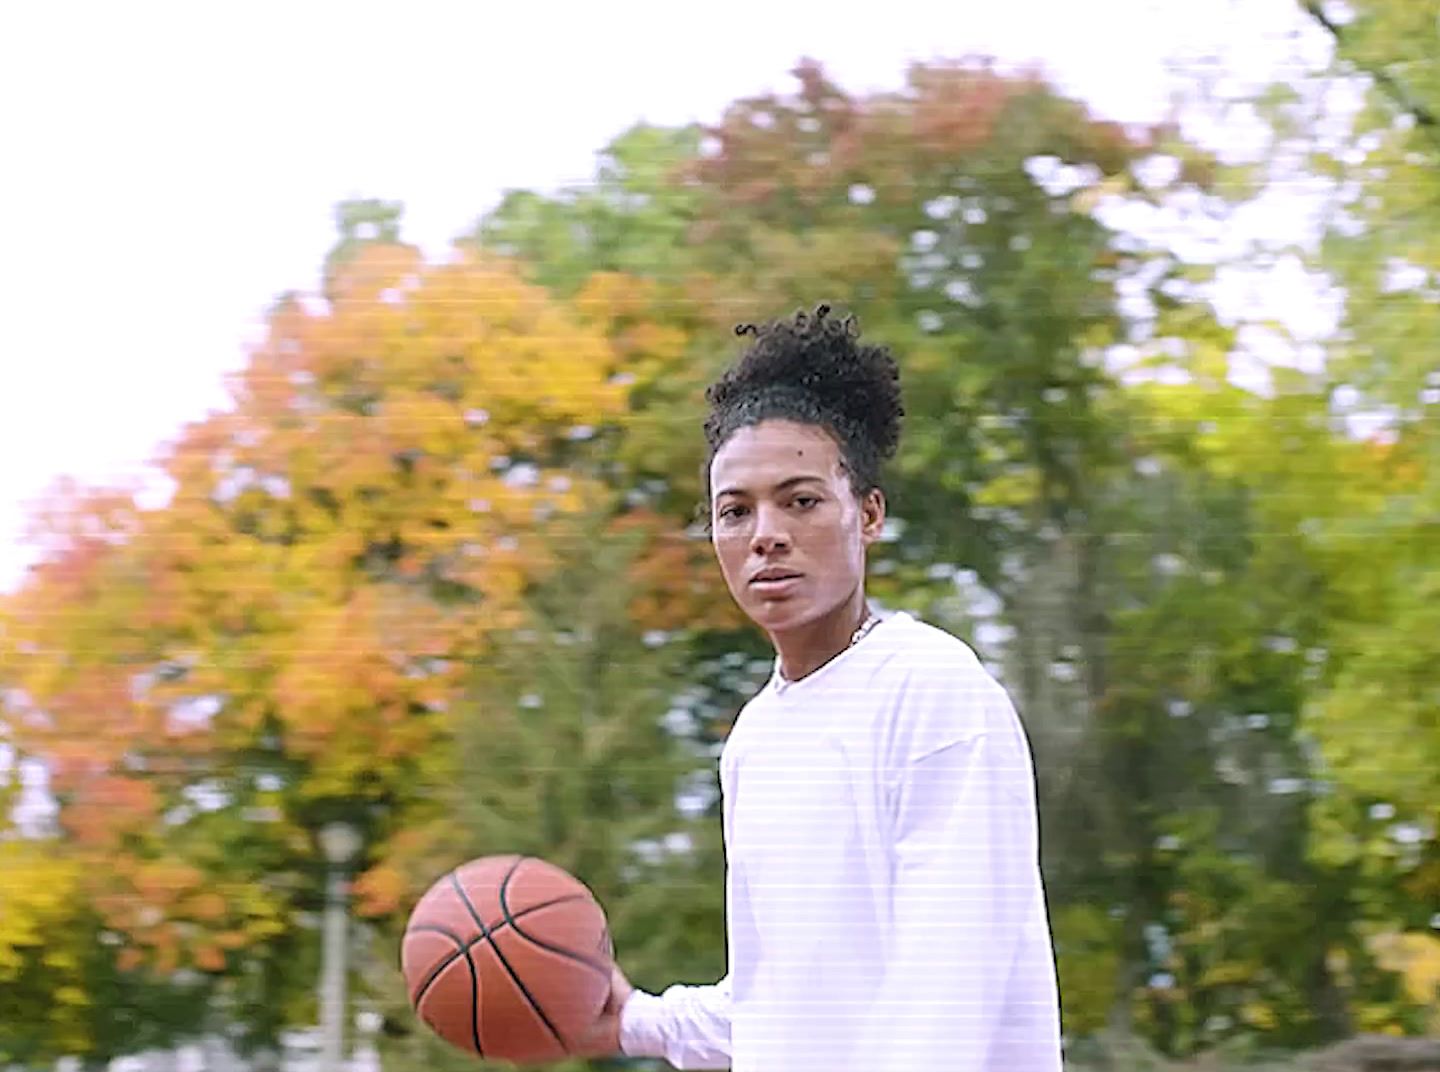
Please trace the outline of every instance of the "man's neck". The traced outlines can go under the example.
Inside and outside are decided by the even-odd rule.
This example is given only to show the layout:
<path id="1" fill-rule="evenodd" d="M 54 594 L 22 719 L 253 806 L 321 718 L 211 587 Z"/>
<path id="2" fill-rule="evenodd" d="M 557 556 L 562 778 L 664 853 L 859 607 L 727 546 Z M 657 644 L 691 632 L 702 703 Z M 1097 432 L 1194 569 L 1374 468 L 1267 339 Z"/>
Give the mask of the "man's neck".
<path id="1" fill-rule="evenodd" d="M 818 670 L 848 648 L 856 632 L 869 615 L 868 607 L 863 588 L 833 612 L 799 629 L 771 635 L 780 663 L 780 672 L 786 681 L 795 682 Z"/>

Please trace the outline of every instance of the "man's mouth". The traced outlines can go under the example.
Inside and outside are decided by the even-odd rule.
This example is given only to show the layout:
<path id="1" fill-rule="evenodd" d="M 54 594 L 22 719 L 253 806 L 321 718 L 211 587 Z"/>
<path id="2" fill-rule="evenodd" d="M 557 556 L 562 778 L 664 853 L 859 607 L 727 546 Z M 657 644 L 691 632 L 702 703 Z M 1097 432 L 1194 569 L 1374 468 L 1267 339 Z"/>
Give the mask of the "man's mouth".
<path id="1" fill-rule="evenodd" d="M 772 589 L 782 587 L 800 579 L 802 575 L 792 571 L 780 571 L 763 571 L 752 579 L 750 583 L 752 587 L 764 589 Z"/>

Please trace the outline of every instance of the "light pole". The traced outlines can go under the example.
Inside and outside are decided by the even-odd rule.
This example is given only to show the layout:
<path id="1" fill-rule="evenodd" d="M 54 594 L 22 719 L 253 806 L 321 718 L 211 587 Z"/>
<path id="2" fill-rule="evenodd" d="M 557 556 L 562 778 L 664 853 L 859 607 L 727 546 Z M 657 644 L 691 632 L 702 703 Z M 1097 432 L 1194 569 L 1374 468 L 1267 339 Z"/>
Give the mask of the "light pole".
<path id="1" fill-rule="evenodd" d="M 347 822 L 331 822 L 319 831 L 320 846 L 327 863 L 326 893 L 322 937 L 322 963 L 320 993 L 320 1012 L 322 1039 L 320 1072 L 343 1072 L 343 1047 L 346 1000 L 348 888 L 349 867 L 362 846 L 360 832 Z"/>

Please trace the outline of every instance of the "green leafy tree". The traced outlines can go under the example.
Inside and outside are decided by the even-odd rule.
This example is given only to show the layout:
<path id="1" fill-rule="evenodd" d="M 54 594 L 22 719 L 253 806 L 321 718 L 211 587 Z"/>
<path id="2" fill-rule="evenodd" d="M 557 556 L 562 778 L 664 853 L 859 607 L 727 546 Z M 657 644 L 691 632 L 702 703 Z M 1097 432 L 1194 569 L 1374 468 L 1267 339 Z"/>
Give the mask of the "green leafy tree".
<path id="1" fill-rule="evenodd" d="M 1153 575 L 1152 558 L 1181 549 L 1203 475 L 1177 477 L 1166 499 L 1138 471 L 1154 452 L 1132 432 L 1148 415 L 1106 363 L 1116 343 L 1134 343 L 1141 358 L 1158 361 L 1178 343 L 1211 364 L 1231 343 L 1186 296 L 1193 270 L 1104 226 L 1093 211 L 1104 198 L 1166 199 L 1136 176 L 1159 156 L 1178 162 L 1175 191 L 1206 179 L 1208 162 L 1164 129 L 1131 133 L 1095 120 L 1037 79 L 1005 77 L 983 65 L 916 67 L 902 91 L 858 100 L 842 92 L 813 64 L 800 65 L 797 95 L 737 101 L 681 174 L 692 197 L 688 278 L 732 320 L 827 296 L 847 298 L 871 330 L 905 355 L 911 437 L 891 489 L 897 536 L 876 558 L 877 592 L 962 627 L 975 623 L 953 583 L 964 567 L 978 589 L 996 594 L 1011 642 L 991 645 L 1036 732 L 1046 798 L 1048 871 L 1058 892 L 1062 974 L 1087 980 L 1081 1029 L 1102 1025 L 1113 1007 L 1128 1009 L 1155 970 L 1143 935 L 1165 914 L 1173 864 L 1157 858 L 1152 844 L 1205 800 L 1217 779 L 1207 734 L 1225 710 L 1219 697 L 1186 724 L 1148 714 L 1176 697 L 1167 675 L 1186 671 L 1184 628 L 1199 619 L 1175 613 L 1194 592 Z M 695 638 L 696 668 L 718 711 L 741 701 L 768 665 L 750 638 L 721 634 Z M 583 232 L 582 192 L 546 202 L 553 233 Z M 1224 540 L 1244 541 L 1236 503 L 1203 555 L 1244 559 Z M 1139 318 L 1120 309 L 1119 286 L 1142 277 L 1151 312 Z M 1156 620 L 1174 624 L 1173 656 L 1144 646 Z M 1156 1022 L 1149 1029 L 1182 1051 L 1200 1030 Z M 1213 600 L 1202 627 L 1225 632 L 1224 605 Z M 645 274 L 660 283 L 676 272 L 673 260 L 652 263 Z M 722 354 L 703 350 L 694 363 L 713 372 Z M 1219 487 L 1206 493 L 1220 503 L 1239 494 Z M 1160 607 L 1150 615 L 1125 614 L 1136 603 Z M 1121 536 L 1156 533 L 1115 550 Z M 672 487 L 691 487 L 683 473 L 672 470 Z M 1084 906 L 1106 904 L 1099 921 Z M 1168 737 L 1185 744 L 1175 759 Z"/>
<path id="2" fill-rule="evenodd" d="M 471 238 L 487 248 L 518 259 L 533 279 L 556 293 L 574 296 L 594 275 L 603 272 L 646 277 L 672 282 L 693 268 L 686 240 L 697 209 L 698 193 L 677 179 L 698 154 L 701 132 L 693 127 L 670 129 L 641 123 L 622 134 L 600 153 L 593 182 L 549 196 L 526 190 L 511 191 L 480 222 Z"/>
<path id="3" fill-rule="evenodd" d="M 443 822 L 397 829 L 389 864 L 368 874 L 359 889 L 365 909 L 383 917 L 366 977 L 387 1018 L 390 1055 L 397 1060 L 459 1067 L 461 1058 L 428 1033 L 409 1010 L 393 956 L 408 908 L 434 879 L 463 860 L 490 854 L 520 853 L 539 856 L 566 868 L 591 887 L 606 910 L 620 963 L 638 984 L 662 988 L 677 975 L 702 983 L 724 974 L 723 929 L 718 923 L 724 868 L 717 828 L 703 817 L 717 784 L 682 698 L 687 685 L 686 649 L 676 632 L 659 628 L 643 608 L 651 594 L 640 566 L 662 537 L 650 526 L 616 518 L 614 506 L 601 505 L 552 538 L 561 566 L 528 594 L 526 620 L 497 641 L 470 667 L 467 689 L 455 701 L 456 732 L 451 777 L 435 786 L 431 806 Z"/>
<path id="4" fill-rule="evenodd" d="M 1440 71 L 1433 59 L 1440 32 L 1440 5 L 1431 0 L 1358 0 L 1342 7 L 1303 0 L 1298 7 L 1334 44 L 1333 62 L 1315 81 L 1360 87 L 1362 106 L 1355 115 L 1336 119 L 1295 99 L 1276 118 L 1282 143 L 1303 153 L 1311 169 L 1333 182 L 1324 240 L 1310 262 L 1344 291 L 1341 331 L 1327 343 L 1327 383 L 1335 411 L 1348 419 L 1381 417 L 1380 431 L 1350 433 L 1368 441 L 1349 453 L 1329 501 L 1312 505 L 1306 529 L 1331 585 L 1323 673 L 1307 705 L 1305 724 L 1318 742 L 1334 792 L 1315 807 L 1316 856 L 1354 869 L 1362 882 L 1363 932 L 1372 950 L 1396 943 L 1433 941 L 1433 905 L 1440 903 L 1440 731 L 1433 716 L 1440 677 L 1435 658 L 1437 558 L 1440 548 L 1434 519 L 1440 507 L 1440 436 L 1436 432 L 1440 385 L 1432 354 L 1440 323 Z M 1369 996 L 1361 1012 L 1361 1026 L 1375 1031 L 1418 1021 L 1440 1022 L 1440 999 L 1421 990 L 1391 1001 Z"/>

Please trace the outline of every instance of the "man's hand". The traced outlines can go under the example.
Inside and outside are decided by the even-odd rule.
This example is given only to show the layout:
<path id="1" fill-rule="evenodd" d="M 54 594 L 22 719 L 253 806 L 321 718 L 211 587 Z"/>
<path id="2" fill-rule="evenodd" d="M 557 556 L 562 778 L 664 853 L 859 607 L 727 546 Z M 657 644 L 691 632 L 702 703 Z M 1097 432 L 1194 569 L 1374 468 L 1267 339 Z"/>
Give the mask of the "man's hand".
<path id="1" fill-rule="evenodd" d="M 584 1057 L 608 1057 L 621 1055 L 620 1040 L 620 1018 L 623 1007 L 635 988 L 616 965 L 612 970 L 610 994 L 596 1021 L 572 1049 L 572 1055 Z"/>

